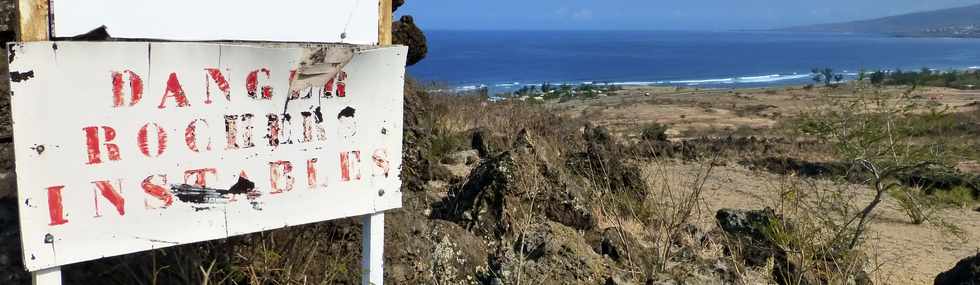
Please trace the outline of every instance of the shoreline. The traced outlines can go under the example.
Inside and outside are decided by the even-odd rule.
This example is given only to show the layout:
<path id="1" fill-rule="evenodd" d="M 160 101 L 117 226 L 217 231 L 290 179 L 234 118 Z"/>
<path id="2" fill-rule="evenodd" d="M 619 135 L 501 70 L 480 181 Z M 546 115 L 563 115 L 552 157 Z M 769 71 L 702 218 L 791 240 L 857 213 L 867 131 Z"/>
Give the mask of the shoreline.
<path id="1" fill-rule="evenodd" d="M 774 73 L 767 75 L 737 76 L 716 78 L 661 80 L 571 80 L 557 81 L 523 80 L 509 82 L 485 83 L 459 83 L 455 84 L 437 81 L 420 81 L 427 85 L 433 86 L 442 85 L 433 91 L 462 93 L 477 92 L 485 88 L 490 95 L 515 92 L 523 88 L 532 87 L 539 88 L 546 84 L 553 86 L 560 86 L 565 85 L 575 87 L 590 85 L 597 86 L 640 87 L 681 87 L 711 89 L 732 89 L 765 88 L 796 86 L 802 86 L 814 83 L 812 73 L 795 72 L 793 73 Z M 929 68 L 935 71 L 955 71 L 959 72 L 980 70 L 980 66 L 966 66 L 968 67 L 945 68 Z M 840 74 L 844 75 L 843 83 L 856 80 L 860 72 L 849 70 L 843 70 Z M 892 71 L 892 69 L 881 69 L 885 71 Z"/>

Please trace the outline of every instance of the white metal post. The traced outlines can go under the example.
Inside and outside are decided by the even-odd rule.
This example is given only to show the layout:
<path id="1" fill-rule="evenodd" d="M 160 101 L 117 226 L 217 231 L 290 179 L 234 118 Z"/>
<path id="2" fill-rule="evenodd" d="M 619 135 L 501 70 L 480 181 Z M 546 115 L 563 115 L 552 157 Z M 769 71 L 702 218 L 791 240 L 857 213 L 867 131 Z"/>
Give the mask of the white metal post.
<path id="1" fill-rule="evenodd" d="M 363 217 L 362 258 L 362 285 L 379 285 L 383 284 L 383 264 L 384 230 L 384 213 L 374 213 Z"/>
<path id="2" fill-rule="evenodd" d="M 32 285 L 62 285 L 62 278 L 60 267 L 53 267 L 55 268 L 50 268 L 32 272 Z"/>

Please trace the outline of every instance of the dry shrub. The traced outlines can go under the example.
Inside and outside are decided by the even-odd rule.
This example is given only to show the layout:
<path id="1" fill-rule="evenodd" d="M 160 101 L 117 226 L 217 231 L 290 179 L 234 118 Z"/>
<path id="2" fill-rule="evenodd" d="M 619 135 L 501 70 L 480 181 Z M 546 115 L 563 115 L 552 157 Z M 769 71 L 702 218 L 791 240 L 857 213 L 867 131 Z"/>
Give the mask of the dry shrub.
<path id="1" fill-rule="evenodd" d="M 228 275 L 244 284 L 317 284 L 356 283 L 360 278 L 360 232 L 358 227 L 348 220 L 316 224 L 276 231 L 262 232 L 245 237 L 241 245 L 235 248 L 232 264 L 232 270 Z M 209 278 L 222 277 L 218 275 Z"/>
<path id="2" fill-rule="evenodd" d="M 668 170 L 662 160 L 654 159 L 654 173 L 646 179 L 651 182 L 653 195 L 643 205 L 650 214 L 641 221 L 653 230 L 650 233 L 658 260 L 658 269 L 662 271 L 666 270 L 679 251 L 675 246 L 676 240 L 703 216 L 704 205 L 702 196 L 705 183 L 710 179 L 714 168 L 714 161 L 705 161 L 700 164 L 697 172 L 692 176 L 681 176 Z"/>
<path id="3" fill-rule="evenodd" d="M 815 280 L 829 284 L 844 284 L 866 280 L 877 274 L 877 270 L 881 267 L 876 258 L 861 250 L 851 248 L 852 237 L 856 235 L 863 241 L 866 233 L 858 233 L 849 222 L 856 214 L 861 212 L 862 206 L 857 201 L 862 201 L 860 190 L 847 183 L 837 183 L 801 178 L 793 176 L 780 176 L 769 185 L 771 192 L 777 194 L 771 205 L 775 212 L 781 219 L 769 225 L 768 236 L 781 250 L 785 251 L 790 266 L 774 271 L 774 277 L 782 284 L 810 284 Z"/>
<path id="4" fill-rule="evenodd" d="M 454 151 L 470 148 L 470 132 L 477 129 L 487 130 L 496 145 L 495 149 L 504 149 L 513 144 L 515 135 L 521 130 L 525 130 L 536 139 L 536 148 L 551 162 L 559 162 L 559 156 L 568 151 L 581 148 L 581 140 L 578 136 L 581 121 L 559 115 L 543 106 L 515 100 L 499 102 L 489 102 L 477 96 L 441 95 L 431 95 L 432 111 L 427 118 L 432 124 L 434 141 L 454 143 L 454 147 L 440 147 Z"/>
<path id="5" fill-rule="evenodd" d="M 184 245 L 109 258 L 97 261 L 70 265 L 64 268 L 64 279 L 70 284 L 272 284 L 353 284 L 361 280 L 358 261 L 360 256 L 359 228 L 344 220 L 341 220 L 270 231 L 226 239 Z"/>

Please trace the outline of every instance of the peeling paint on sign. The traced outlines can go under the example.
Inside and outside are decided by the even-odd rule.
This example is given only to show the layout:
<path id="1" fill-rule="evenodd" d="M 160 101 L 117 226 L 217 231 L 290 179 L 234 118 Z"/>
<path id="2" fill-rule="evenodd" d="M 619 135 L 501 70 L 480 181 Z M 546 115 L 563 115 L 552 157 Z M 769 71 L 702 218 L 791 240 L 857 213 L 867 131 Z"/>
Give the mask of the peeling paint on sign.
<path id="1" fill-rule="evenodd" d="M 193 43 L 61 42 L 55 50 L 50 42 L 12 44 L 9 53 L 18 55 L 10 70 L 21 70 L 10 86 L 20 96 L 12 97 L 15 142 L 22 237 L 26 267 L 31 271 L 110 256 L 326 220 L 362 215 L 400 207 L 400 198 L 402 94 L 406 48 L 402 47 L 367 49 L 286 46 L 272 47 Z M 301 72 L 309 76 L 300 89 L 295 76 Z"/>
<path id="2" fill-rule="evenodd" d="M 20 82 L 25 81 L 34 77 L 34 71 L 30 70 L 25 72 L 20 72 L 14 71 L 10 72 L 10 80 L 13 82 Z"/>
<path id="3" fill-rule="evenodd" d="M 326 86 L 328 82 L 334 79 L 347 63 L 353 58 L 354 52 L 354 48 L 346 46 L 335 46 L 333 47 L 318 47 L 305 49 L 300 65 L 291 80 L 290 87 L 291 98 L 296 98 L 303 96 L 302 92 L 318 87 Z"/>

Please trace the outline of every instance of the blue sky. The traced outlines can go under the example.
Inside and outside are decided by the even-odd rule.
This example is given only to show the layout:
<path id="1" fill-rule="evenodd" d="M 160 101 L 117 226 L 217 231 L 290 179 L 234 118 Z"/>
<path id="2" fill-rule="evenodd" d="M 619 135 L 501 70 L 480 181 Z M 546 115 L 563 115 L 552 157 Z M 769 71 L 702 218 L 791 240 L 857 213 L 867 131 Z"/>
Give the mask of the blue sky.
<path id="1" fill-rule="evenodd" d="M 977 4 L 979 0 L 832 0 L 812 1 L 790 0 L 515 0 L 408 0 L 397 14 L 411 14 L 423 29 L 438 30 L 649 30 L 707 30 L 758 29 L 865 19 L 921 11 Z"/>

